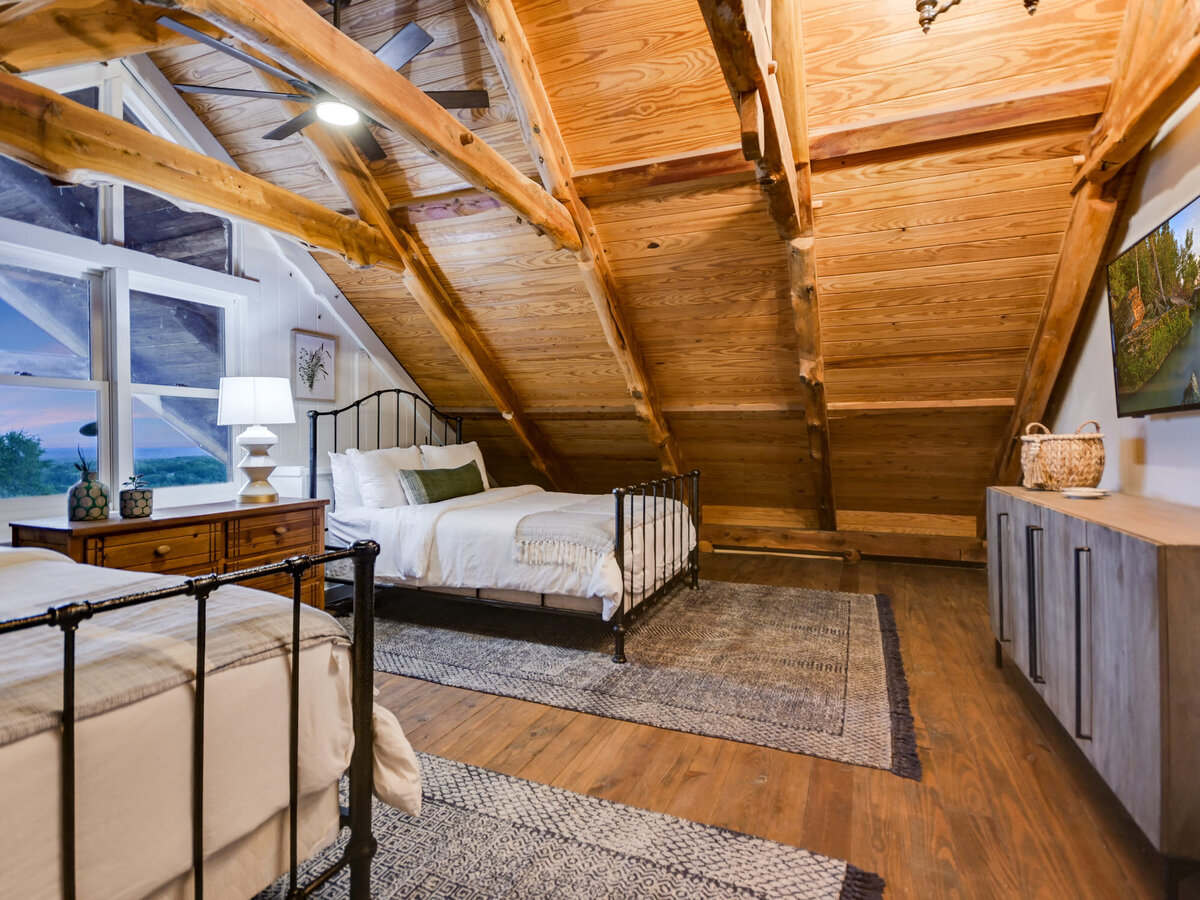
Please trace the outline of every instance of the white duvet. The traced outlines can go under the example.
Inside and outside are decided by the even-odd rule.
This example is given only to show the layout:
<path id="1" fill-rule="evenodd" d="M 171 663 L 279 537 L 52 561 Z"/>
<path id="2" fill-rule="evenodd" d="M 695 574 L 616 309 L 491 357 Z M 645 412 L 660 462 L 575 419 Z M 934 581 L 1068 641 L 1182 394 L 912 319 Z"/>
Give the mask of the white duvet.
<path id="1" fill-rule="evenodd" d="M 613 551 L 605 555 L 588 571 L 565 565 L 523 563 L 515 557 L 516 526 L 526 515 L 576 505 L 595 495 L 548 492 L 534 485 L 495 488 L 486 492 L 430 504 L 379 509 L 360 507 L 337 510 L 329 516 L 330 533 L 340 542 L 368 538 L 378 541 L 382 550 L 376 564 L 377 575 L 415 585 L 466 588 L 492 588 L 599 598 L 603 601 L 603 617 L 609 620 L 624 597 L 635 603 L 675 568 L 695 544 L 695 532 L 685 505 L 670 501 L 672 511 L 646 528 L 636 527 L 627 532 L 624 550 L 627 592 L 622 586 L 621 571 Z M 642 571 L 643 557 L 656 561 L 652 571 Z"/>

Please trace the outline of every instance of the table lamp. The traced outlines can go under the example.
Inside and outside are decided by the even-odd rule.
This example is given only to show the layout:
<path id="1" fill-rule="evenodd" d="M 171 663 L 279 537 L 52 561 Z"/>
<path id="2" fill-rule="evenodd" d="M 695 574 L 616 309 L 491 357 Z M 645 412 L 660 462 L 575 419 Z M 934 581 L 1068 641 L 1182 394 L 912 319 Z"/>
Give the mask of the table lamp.
<path id="1" fill-rule="evenodd" d="M 248 481 L 236 495 L 237 502 L 252 503 L 272 502 L 278 499 L 278 493 L 268 480 L 276 464 L 267 451 L 278 442 L 278 436 L 264 426 L 271 424 L 291 424 L 295 422 L 295 412 L 288 377 L 223 377 L 219 381 L 218 425 L 249 425 L 236 439 L 236 443 L 247 451 L 237 467 L 245 472 Z"/>

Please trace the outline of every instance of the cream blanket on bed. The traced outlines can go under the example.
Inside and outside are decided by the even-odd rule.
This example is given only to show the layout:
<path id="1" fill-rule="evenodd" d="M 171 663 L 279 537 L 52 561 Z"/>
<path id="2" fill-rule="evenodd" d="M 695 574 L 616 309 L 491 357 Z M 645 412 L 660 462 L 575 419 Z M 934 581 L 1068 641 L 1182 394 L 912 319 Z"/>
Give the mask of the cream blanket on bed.
<path id="1" fill-rule="evenodd" d="M 530 565 L 562 565 L 589 573 L 604 555 L 615 552 L 616 527 L 614 499 L 609 495 L 595 495 L 573 504 L 527 515 L 518 522 L 515 534 L 515 560 Z M 668 516 L 686 513 L 686 508 L 676 501 L 665 498 L 627 495 L 625 499 L 624 521 L 625 541 L 640 526 L 649 526 L 653 536 L 654 524 Z"/>
<path id="2" fill-rule="evenodd" d="M 190 681 L 195 669 L 196 599 L 186 596 L 100 613 L 80 625 L 76 635 L 76 717 L 82 719 L 115 709 Z M 41 626 L 4 636 L 0 675 L 0 746 L 59 725 L 62 702 L 63 635 L 57 627 Z M 290 646 L 292 602 L 288 598 L 230 585 L 211 594 L 207 608 L 206 669 L 208 673 L 282 654 Z M 50 550 L 10 549 L 0 553 L 0 621 L 43 613 L 46 607 L 34 609 L 5 575 L 8 567 L 38 559 L 61 564 L 63 585 L 85 586 L 91 571 Z M 91 602 L 181 584 L 184 577 L 147 575 L 130 584 L 77 593 L 66 588 L 56 606 L 70 602 Z M 329 616 L 303 604 L 301 608 L 301 644 L 305 647 L 325 641 L 350 642 L 344 630 Z"/>

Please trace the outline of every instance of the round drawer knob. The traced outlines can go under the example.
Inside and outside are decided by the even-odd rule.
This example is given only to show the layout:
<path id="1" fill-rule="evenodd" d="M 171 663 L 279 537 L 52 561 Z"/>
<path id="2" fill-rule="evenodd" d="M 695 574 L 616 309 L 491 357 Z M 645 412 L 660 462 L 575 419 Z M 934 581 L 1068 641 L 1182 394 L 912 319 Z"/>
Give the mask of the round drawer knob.
<path id="1" fill-rule="evenodd" d="M 279 525 L 274 529 L 274 533 L 278 536 L 282 536 L 287 533 L 287 527 L 283 525 Z"/>
<path id="2" fill-rule="evenodd" d="M 157 546 L 154 551 L 157 556 L 164 556 L 168 554 L 171 549 L 171 545 L 167 544 L 162 544 Z"/>

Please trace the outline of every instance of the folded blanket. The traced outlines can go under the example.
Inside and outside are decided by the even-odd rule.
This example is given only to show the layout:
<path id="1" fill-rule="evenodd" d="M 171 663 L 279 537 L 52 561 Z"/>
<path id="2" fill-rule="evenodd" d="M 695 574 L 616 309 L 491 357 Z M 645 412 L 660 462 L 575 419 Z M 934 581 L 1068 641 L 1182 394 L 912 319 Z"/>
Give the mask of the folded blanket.
<path id="1" fill-rule="evenodd" d="M 616 525 L 613 498 L 609 495 L 596 495 L 574 504 L 525 516 L 517 523 L 514 553 L 516 561 L 531 565 L 561 565 L 587 572 L 592 570 L 604 555 L 615 552 Z M 686 512 L 686 507 L 676 501 L 665 498 L 627 495 L 625 507 L 625 538 L 638 526 L 648 526 L 664 518 Z"/>
<path id="2" fill-rule="evenodd" d="M 185 596 L 99 613 L 79 626 L 76 639 L 76 715 L 79 720 L 117 708 L 192 680 L 195 668 L 196 599 Z M 3 636 L 4 665 L 0 666 L 0 746 L 59 725 L 62 696 L 62 632 L 44 625 Z M 212 594 L 207 605 L 206 672 L 212 672 L 282 654 L 290 647 L 292 603 L 288 598 L 236 586 L 224 586 Z M 76 564 L 57 554 L 43 555 L 11 553 L 0 555 L 0 569 L 8 585 L 37 582 L 42 598 L 57 584 L 54 606 L 72 602 L 96 601 L 181 584 L 184 578 L 102 570 Z M 346 632 L 328 615 L 310 607 L 301 606 L 301 646 L 334 640 L 349 644 Z M 29 598 L 11 586 L 0 599 L 0 619 L 14 618 L 46 610 L 29 608 Z M 97 580 L 110 583 L 100 590 L 94 587 Z M 77 591 L 91 581 L 91 591 Z"/>

